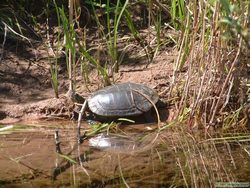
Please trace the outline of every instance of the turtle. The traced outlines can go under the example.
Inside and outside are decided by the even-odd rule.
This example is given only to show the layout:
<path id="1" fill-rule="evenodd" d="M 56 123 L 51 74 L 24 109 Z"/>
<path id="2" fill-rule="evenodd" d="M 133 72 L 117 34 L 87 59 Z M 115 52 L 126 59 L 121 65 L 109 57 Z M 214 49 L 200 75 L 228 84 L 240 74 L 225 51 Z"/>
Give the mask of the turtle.
<path id="1" fill-rule="evenodd" d="M 96 119 L 116 119 L 120 117 L 125 117 L 138 116 L 146 113 L 150 111 L 154 104 L 158 103 L 159 97 L 156 91 L 150 88 L 145 85 L 141 84 L 126 82 L 128 83 L 122 83 L 109 86 L 103 88 L 95 92 L 85 100 L 82 106 L 80 113 L 84 113 L 87 108 L 91 113 L 93 113 Z M 78 94 L 76 98 L 74 95 L 74 99 L 79 98 Z M 80 118 L 81 120 L 81 115 Z M 145 116 L 148 117 L 150 116 Z"/>
<path id="2" fill-rule="evenodd" d="M 126 117 L 137 116 L 145 113 L 149 111 L 154 106 L 152 105 L 158 103 L 159 97 L 156 91 L 142 84 L 133 83 L 127 82 L 129 83 L 124 83 L 108 86 L 96 91 L 89 97 L 85 101 L 87 109 L 97 117 L 102 118 L 109 118 L 113 119 L 121 117 Z"/>

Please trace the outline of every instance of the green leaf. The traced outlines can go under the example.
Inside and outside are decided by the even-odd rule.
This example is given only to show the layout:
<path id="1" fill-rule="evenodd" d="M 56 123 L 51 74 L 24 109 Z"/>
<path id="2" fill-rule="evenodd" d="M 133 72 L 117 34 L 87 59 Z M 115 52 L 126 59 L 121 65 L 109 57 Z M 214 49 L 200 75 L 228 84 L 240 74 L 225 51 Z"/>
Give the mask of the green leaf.
<path id="1" fill-rule="evenodd" d="M 124 121 L 132 123 L 135 123 L 135 121 L 130 119 L 124 118 L 120 118 L 117 120 L 122 121 Z"/>
<path id="2" fill-rule="evenodd" d="M 233 24 L 231 19 L 227 17 L 223 17 L 220 21 L 222 23 L 230 25 L 234 25 Z"/>
<path id="3" fill-rule="evenodd" d="M 228 15 L 231 13 L 229 1 L 227 0 L 220 0 L 220 2 L 222 6 L 226 12 L 227 16 Z"/>
<path id="4" fill-rule="evenodd" d="M 60 154 L 58 153 L 59 156 L 69 161 L 74 164 L 77 164 L 77 161 L 70 157 L 66 155 Z"/>

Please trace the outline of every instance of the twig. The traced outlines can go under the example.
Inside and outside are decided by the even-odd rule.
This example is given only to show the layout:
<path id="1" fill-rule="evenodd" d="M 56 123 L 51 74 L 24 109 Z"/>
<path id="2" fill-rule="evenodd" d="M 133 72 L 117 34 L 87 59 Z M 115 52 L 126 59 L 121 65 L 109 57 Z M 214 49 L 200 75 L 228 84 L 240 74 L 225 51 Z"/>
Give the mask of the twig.
<path id="1" fill-rule="evenodd" d="M 8 30 L 12 32 L 16 35 L 26 40 L 31 44 L 31 43 L 30 39 L 20 34 L 15 31 L 3 21 L 2 22 Z"/>
<path id="2" fill-rule="evenodd" d="M 79 113 L 78 120 L 77 128 L 77 132 L 78 144 L 81 144 L 83 140 L 82 141 L 82 137 L 80 131 L 81 123 L 82 115 L 85 110 L 87 106 L 87 100 L 85 100 L 85 101 L 82 105 L 82 107 Z M 85 135 L 85 131 L 84 133 L 83 137 Z"/>
<path id="3" fill-rule="evenodd" d="M 230 94 L 233 86 L 234 80 L 234 76 L 233 78 L 231 74 L 230 82 L 229 80 L 230 84 L 228 91 L 226 95 L 226 100 L 223 105 L 221 109 L 220 108 L 221 113 L 222 111 L 226 106 L 228 103 L 230 98 Z"/>
<path id="4" fill-rule="evenodd" d="M 77 148 L 78 154 L 78 158 L 80 166 L 83 171 L 88 177 L 89 181 L 91 181 L 91 179 L 90 175 L 87 170 L 84 166 L 81 158 L 80 146 L 78 143 Z"/>
<path id="5" fill-rule="evenodd" d="M 37 168 L 33 168 L 33 167 L 28 165 L 25 163 L 19 160 L 21 159 L 17 158 L 9 158 L 11 161 L 16 162 L 16 163 L 21 165 L 31 170 L 33 175 L 35 176 L 39 176 L 35 173 L 38 172 L 40 175 L 41 173 L 44 177 L 48 178 L 46 177 L 52 177 L 50 176 L 45 172 Z"/>
<path id="6" fill-rule="evenodd" d="M 158 128 L 160 131 L 160 122 L 161 122 L 158 110 L 153 101 L 147 96 L 141 92 L 137 90 L 133 89 L 132 90 L 138 93 L 147 99 L 153 106 L 156 112 L 158 123 Z"/>

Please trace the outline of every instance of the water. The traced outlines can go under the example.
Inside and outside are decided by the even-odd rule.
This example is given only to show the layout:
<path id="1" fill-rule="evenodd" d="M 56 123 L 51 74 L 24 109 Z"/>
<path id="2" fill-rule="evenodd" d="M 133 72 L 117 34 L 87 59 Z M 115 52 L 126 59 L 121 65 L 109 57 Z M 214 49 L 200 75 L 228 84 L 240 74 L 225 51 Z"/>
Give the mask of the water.
<path id="1" fill-rule="evenodd" d="M 250 152 L 249 142 L 250 138 L 248 133 L 243 133 L 242 137 L 231 142 L 223 140 L 212 140 L 204 139 L 203 135 L 190 134 L 184 129 L 169 129 L 160 133 L 156 131 L 148 131 L 148 126 L 144 125 L 127 127 L 118 133 L 112 133 L 99 135 L 84 142 L 80 146 L 76 144 L 76 134 L 75 125 L 70 122 L 48 122 L 44 123 L 37 123 L 31 126 L 26 126 L 14 125 L 14 129 L 1 131 L 0 138 L 0 187 L 110 187 L 181 187 L 186 186 L 195 187 L 214 187 L 216 182 L 250 182 Z M 60 137 L 62 154 L 56 153 L 54 137 L 55 128 L 58 128 Z M 158 126 L 152 125 L 153 128 Z M 87 128 L 87 124 L 83 126 Z"/>

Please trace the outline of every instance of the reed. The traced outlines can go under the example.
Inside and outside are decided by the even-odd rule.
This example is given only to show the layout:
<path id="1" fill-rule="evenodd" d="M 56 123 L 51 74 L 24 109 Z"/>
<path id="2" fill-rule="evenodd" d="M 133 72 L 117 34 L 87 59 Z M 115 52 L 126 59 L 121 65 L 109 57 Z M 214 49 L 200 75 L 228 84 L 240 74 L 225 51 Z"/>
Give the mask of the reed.
<path id="1" fill-rule="evenodd" d="M 185 29 L 184 24 L 187 11 L 185 10 L 185 6 L 186 2 L 183 0 L 174 0 L 172 1 L 171 2 L 171 9 L 170 14 L 171 12 L 171 17 L 173 25 L 176 29 Z"/>
<path id="2" fill-rule="evenodd" d="M 149 62 L 149 63 L 151 62 L 153 58 L 152 56 L 153 50 L 146 40 L 144 39 L 143 38 L 138 30 L 135 25 L 133 19 L 131 11 L 129 9 L 125 9 L 124 14 L 127 26 L 131 33 L 134 39 L 139 43 L 140 47 L 142 47 Z M 146 19 L 145 17 L 144 19 Z M 121 62 L 120 60 L 119 62 Z"/>
<path id="3" fill-rule="evenodd" d="M 178 21 L 184 23 L 185 27 L 180 28 L 181 32 L 178 44 L 179 49 L 178 56 L 175 62 L 175 70 L 173 74 L 171 92 L 177 89 L 179 81 L 176 78 L 178 70 L 187 69 L 186 75 L 186 79 L 182 88 L 182 96 L 179 102 L 179 115 L 183 114 L 187 108 L 190 110 L 188 121 L 197 123 L 206 128 L 218 123 L 216 119 L 226 110 L 234 105 L 234 110 L 230 109 L 236 113 L 231 117 L 239 117 L 241 105 L 235 105 L 231 101 L 232 96 L 236 95 L 240 90 L 238 83 L 242 82 L 244 78 L 244 74 L 236 73 L 239 71 L 243 71 L 238 64 L 241 58 L 240 54 L 244 51 L 248 50 L 247 43 L 244 46 L 245 37 L 249 35 L 246 29 L 249 6 L 245 1 L 237 4 L 230 1 L 224 0 L 206 3 L 202 2 L 195 2 L 191 1 L 186 4 L 185 8 L 181 9 L 183 7 L 181 2 L 172 1 L 172 16 L 175 21 L 178 14 Z M 237 11 L 237 6 L 241 7 L 241 11 Z M 178 24 L 174 23 L 174 27 L 178 29 Z M 230 58 L 227 54 L 233 54 Z"/>
<path id="4" fill-rule="evenodd" d="M 121 19 L 123 15 L 126 12 L 128 3 L 130 1 L 126 0 L 123 4 L 119 0 L 114 4 L 112 4 L 109 0 L 105 3 L 107 4 L 102 4 L 102 7 L 98 6 L 92 2 L 91 4 L 94 14 L 95 21 L 97 25 L 98 30 L 98 34 L 101 39 L 104 39 L 104 42 L 106 45 L 108 57 L 108 61 L 110 61 L 111 65 L 111 74 L 113 77 L 113 72 L 118 72 L 120 63 L 119 61 L 117 45 L 118 37 L 118 30 L 121 23 Z M 106 17 L 105 21 L 102 21 L 100 17 L 102 17 L 97 14 L 96 7 L 101 8 L 105 10 Z M 106 69 L 108 66 L 109 62 L 105 62 Z"/>

